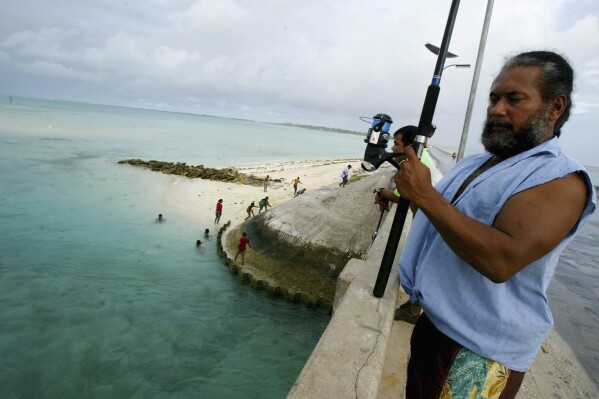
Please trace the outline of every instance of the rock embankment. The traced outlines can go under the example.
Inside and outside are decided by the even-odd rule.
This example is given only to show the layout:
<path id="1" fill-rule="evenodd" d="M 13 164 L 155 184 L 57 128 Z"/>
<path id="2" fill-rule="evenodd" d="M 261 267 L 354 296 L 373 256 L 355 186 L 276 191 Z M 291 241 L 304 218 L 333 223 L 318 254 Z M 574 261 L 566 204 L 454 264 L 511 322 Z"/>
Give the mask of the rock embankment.
<path id="1" fill-rule="evenodd" d="M 258 186 L 262 185 L 264 177 L 259 177 L 242 173 L 237 169 L 232 167 L 219 169 L 220 168 L 211 168 L 200 165 L 196 166 L 178 162 L 176 163 L 152 160 L 146 161 L 139 159 L 118 160 L 118 164 L 127 164 L 139 167 L 147 168 L 153 171 L 158 171 L 167 174 L 171 174 L 188 177 L 193 179 L 197 178 L 243 184 Z M 276 178 L 274 181 L 277 182 Z"/>
<path id="2" fill-rule="evenodd" d="M 288 299 L 300 300 L 312 306 L 332 307 L 337 279 L 349 259 L 365 257 L 372 243 L 372 238 L 382 213 L 374 203 L 373 188 L 387 186 L 392 174 L 378 173 L 342 188 L 335 184 L 308 192 L 252 218 L 231 230 L 223 239 L 224 254 L 229 260 L 226 264 L 235 272 L 241 275 L 249 273 L 258 286 L 273 287 Z M 252 248 L 247 251 L 244 265 L 230 263 L 230 256 L 234 256 L 241 232 L 246 232 L 251 241 Z"/>

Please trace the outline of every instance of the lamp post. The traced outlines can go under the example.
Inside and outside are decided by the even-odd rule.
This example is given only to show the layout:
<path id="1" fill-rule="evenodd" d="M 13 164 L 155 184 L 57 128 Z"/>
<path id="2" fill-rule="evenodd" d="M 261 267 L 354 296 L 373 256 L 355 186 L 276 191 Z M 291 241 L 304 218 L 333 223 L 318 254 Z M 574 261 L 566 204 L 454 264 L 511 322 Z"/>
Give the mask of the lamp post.
<path id="1" fill-rule="evenodd" d="M 456 160 L 456 162 L 463 158 L 467 138 L 472 112 L 474 102 L 479 78 L 480 70 L 484 53 L 489 26 L 493 7 L 494 0 L 488 0 L 487 6 L 478 52 L 471 88 L 463 128 L 461 139 Z"/>

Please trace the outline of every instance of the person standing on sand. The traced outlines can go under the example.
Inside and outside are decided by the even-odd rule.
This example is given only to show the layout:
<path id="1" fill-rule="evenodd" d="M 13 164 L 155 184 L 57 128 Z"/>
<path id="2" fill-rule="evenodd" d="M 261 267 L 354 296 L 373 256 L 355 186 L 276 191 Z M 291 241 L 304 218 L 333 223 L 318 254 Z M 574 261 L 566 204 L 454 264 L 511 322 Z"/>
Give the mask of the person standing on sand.
<path id="1" fill-rule="evenodd" d="M 267 207 L 272 207 L 268 201 L 269 197 L 267 196 L 259 201 L 259 212 L 260 214 L 263 208 L 265 209 L 265 211 L 269 208 Z"/>
<path id="2" fill-rule="evenodd" d="M 295 195 L 297 191 L 298 185 L 301 183 L 299 175 L 297 178 L 293 180 L 294 194 Z"/>
<path id="3" fill-rule="evenodd" d="M 401 196 L 418 207 L 399 261 L 400 283 L 410 297 L 410 303 L 399 308 L 395 316 L 412 315 L 411 305 L 419 304 L 423 310 L 412 332 L 405 397 L 410 398 L 468 397 L 471 392 L 494 392 L 493 397 L 515 398 L 526 372 L 535 358 L 553 323 L 546 292 L 553 275 L 561 252 L 582 228 L 596 208 L 596 195 L 586 168 L 562 151 L 558 140 L 571 111 L 574 71 L 563 57 L 551 51 L 533 51 L 515 55 L 507 60 L 492 83 L 481 140 L 486 152 L 464 158 L 434 187 L 431 182 L 430 170 L 418 159 L 412 147 L 405 147 L 406 158 L 394 178 Z"/>
<path id="4" fill-rule="evenodd" d="M 264 193 L 265 192 L 267 192 L 270 182 L 270 178 L 269 175 L 267 175 L 263 182 Z"/>
<path id="5" fill-rule="evenodd" d="M 251 203 L 246 210 L 248 216 L 243 220 L 246 221 L 251 217 L 255 215 L 254 214 L 253 208 L 256 208 L 255 203 L 253 200 Z"/>
<path id="6" fill-rule="evenodd" d="M 249 238 L 247 238 L 247 236 L 246 232 L 243 232 L 239 242 L 238 249 L 238 250 L 233 261 L 236 262 L 237 259 L 240 254 L 241 256 L 241 263 L 243 266 L 244 262 L 244 258 L 247 245 L 251 248 L 251 246 Z"/>
<path id="7" fill-rule="evenodd" d="M 222 213 L 223 205 L 223 200 L 221 199 L 219 199 L 216 205 L 216 211 L 215 213 L 216 215 L 214 223 L 217 224 L 219 223 Z"/>
<path id="8" fill-rule="evenodd" d="M 345 187 L 345 186 L 348 182 L 348 181 L 350 170 L 352 167 L 351 165 L 347 165 L 347 167 L 343 169 L 341 176 L 342 178 L 342 182 L 338 185 L 341 187 Z"/>

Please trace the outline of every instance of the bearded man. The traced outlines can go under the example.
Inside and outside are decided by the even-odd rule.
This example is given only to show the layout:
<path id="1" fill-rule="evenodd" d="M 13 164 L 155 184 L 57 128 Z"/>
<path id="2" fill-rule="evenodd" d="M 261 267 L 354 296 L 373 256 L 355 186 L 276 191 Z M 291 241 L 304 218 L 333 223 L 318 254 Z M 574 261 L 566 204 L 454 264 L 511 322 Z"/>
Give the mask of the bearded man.
<path id="1" fill-rule="evenodd" d="M 433 189 L 428 169 L 418 159 L 411 147 L 404 149 L 408 159 L 394 178 L 400 194 L 419 208 L 411 227 L 399 264 L 401 283 L 413 303 L 421 304 L 423 311 L 415 326 L 411 340 L 411 356 L 408 367 L 407 398 L 482 397 L 513 398 L 553 323 L 546 293 L 560 254 L 595 210 L 595 192 L 584 166 L 563 153 L 559 145 L 559 136 L 572 108 L 573 70 L 564 57 L 549 51 L 535 51 L 520 54 L 508 59 L 492 84 L 482 140 L 486 153 L 465 158 Z"/>

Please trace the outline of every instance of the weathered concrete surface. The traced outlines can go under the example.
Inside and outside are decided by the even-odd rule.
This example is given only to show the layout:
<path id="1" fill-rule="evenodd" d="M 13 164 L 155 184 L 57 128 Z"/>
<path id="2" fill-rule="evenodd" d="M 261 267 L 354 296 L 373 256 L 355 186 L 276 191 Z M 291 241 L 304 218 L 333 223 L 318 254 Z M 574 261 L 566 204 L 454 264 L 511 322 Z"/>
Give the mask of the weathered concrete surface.
<path id="1" fill-rule="evenodd" d="M 592 399 L 599 398 L 599 393 L 579 362 L 575 358 L 573 353 L 569 347 L 553 329 L 546 339 L 536 359 L 526 375 L 517 397 L 521 399 Z M 406 375 L 407 363 L 409 359 L 410 341 L 413 325 L 400 321 L 394 321 L 392 328 L 386 357 L 381 379 L 377 399 L 403 398 L 405 394 Z M 400 295 L 399 303 L 403 300 Z"/>
<path id="2" fill-rule="evenodd" d="M 390 335 L 397 298 L 398 288 L 397 269 L 393 268 L 384 296 L 380 299 L 374 297 L 372 293 L 387 240 L 392 218 L 388 217 L 369 254 L 368 260 L 352 259 L 339 276 L 338 287 L 333 316 L 328 326 L 289 394 L 288 398 L 294 399 L 305 398 L 376 398 Z M 401 253 L 405 239 L 405 233 L 401 239 L 397 254 Z M 410 216 L 406 222 L 408 228 L 411 221 Z"/>
<path id="3" fill-rule="evenodd" d="M 274 287 L 288 299 L 301 300 L 311 306 L 320 306 L 332 308 L 337 277 L 350 259 L 364 257 L 372 244 L 372 236 L 380 217 L 380 211 L 374 203 L 373 188 L 387 186 L 392 174 L 386 173 L 376 173 L 341 188 L 336 184 L 310 191 L 252 218 L 228 232 L 223 244 L 230 257 L 234 256 L 241 233 L 245 231 L 250 239 L 252 247 L 246 254 L 245 265 L 233 265 L 243 273 L 248 273 L 268 287 Z"/>
<path id="4" fill-rule="evenodd" d="M 554 329 L 552 329 L 543 344 L 533 364 L 527 373 L 522 387 L 518 397 L 528 399 L 544 398 L 559 399 L 575 398 L 586 399 L 594 399 L 599 398 L 599 392 L 576 357 L 569 346 Z"/>
<path id="5" fill-rule="evenodd" d="M 392 399 L 405 397 L 405 388 L 407 376 L 406 372 L 410 353 L 410 339 L 413 329 L 413 325 L 403 321 L 393 321 L 389 342 L 378 391 L 376 399 Z M 405 303 L 408 299 L 408 295 L 402 290 L 399 291 L 398 304 Z"/>

